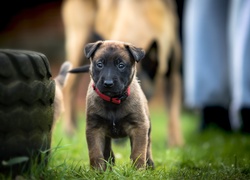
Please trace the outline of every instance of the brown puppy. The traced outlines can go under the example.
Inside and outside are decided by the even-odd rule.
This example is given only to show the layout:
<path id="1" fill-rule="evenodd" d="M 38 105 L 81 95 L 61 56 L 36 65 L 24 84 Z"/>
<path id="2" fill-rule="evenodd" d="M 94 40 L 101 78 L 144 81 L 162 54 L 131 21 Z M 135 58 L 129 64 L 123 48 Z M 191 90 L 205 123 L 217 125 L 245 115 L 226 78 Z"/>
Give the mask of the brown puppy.
<path id="1" fill-rule="evenodd" d="M 90 66 L 89 68 L 91 79 L 88 89 L 86 111 L 87 115 L 86 122 L 86 134 L 89 152 L 90 165 L 94 168 L 104 170 L 106 169 L 105 161 L 108 161 L 114 165 L 115 159 L 114 154 L 111 148 L 111 138 L 119 138 L 129 136 L 131 143 L 131 158 L 136 168 L 143 168 L 147 166 L 152 167 L 154 166 L 151 153 L 150 131 L 151 129 L 148 106 L 146 98 L 140 86 L 136 77 L 136 62 L 139 62 L 144 56 L 144 51 L 130 44 L 117 41 L 98 41 L 95 43 L 90 43 L 85 46 L 85 55 L 90 61 Z M 86 66 L 85 66 L 69 71 L 72 73 L 86 72 Z"/>

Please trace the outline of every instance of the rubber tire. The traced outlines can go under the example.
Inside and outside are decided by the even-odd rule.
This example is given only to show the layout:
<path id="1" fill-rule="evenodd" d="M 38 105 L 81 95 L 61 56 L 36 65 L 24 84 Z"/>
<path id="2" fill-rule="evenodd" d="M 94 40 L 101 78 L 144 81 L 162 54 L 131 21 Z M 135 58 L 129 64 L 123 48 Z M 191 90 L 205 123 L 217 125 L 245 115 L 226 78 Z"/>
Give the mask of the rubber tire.
<path id="1" fill-rule="evenodd" d="M 41 156 L 41 152 L 50 149 L 51 145 L 51 137 L 53 121 L 53 105 L 55 93 L 55 83 L 53 79 L 51 79 L 51 72 L 49 62 L 45 55 L 41 53 L 30 51 L 26 51 L 6 49 L 0 49 L 0 172 L 18 171 L 31 162 L 33 159 Z M 19 164 L 9 167 L 3 166 L 2 161 L 6 161 L 16 157 L 24 157 L 22 156 L 28 157 L 29 161 L 20 165 Z"/>

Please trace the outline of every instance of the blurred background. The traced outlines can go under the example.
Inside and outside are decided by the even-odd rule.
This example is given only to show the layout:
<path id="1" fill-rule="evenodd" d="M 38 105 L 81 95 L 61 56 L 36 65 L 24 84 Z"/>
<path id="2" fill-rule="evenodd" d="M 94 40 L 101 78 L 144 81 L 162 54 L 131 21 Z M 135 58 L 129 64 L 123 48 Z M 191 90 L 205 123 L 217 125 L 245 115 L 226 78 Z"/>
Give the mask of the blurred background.
<path id="1" fill-rule="evenodd" d="M 250 106 L 248 105 L 241 114 L 246 119 L 243 130 L 246 134 L 228 133 L 229 115 L 228 109 L 212 107 L 201 109 L 201 112 L 197 118 L 195 113 L 186 113 L 185 108 L 182 114 L 182 126 L 186 144 L 185 148 L 178 149 L 169 149 L 166 152 L 164 141 L 165 141 L 166 121 L 165 112 L 162 106 L 163 101 L 162 94 L 156 92 L 150 104 L 151 108 L 153 107 L 152 119 L 153 125 L 157 129 L 152 131 L 152 136 L 155 140 L 153 144 L 153 150 L 156 163 L 160 166 L 168 165 L 167 171 L 168 177 L 173 171 L 176 171 L 176 178 L 173 179 L 179 178 L 186 174 L 190 173 L 197 178 L 212 177 L 210 179 L 249 179 L 250 175 L 249 166 L 250 158 L 249 154 L 250 146 Z M 4 48 L 28 50 L 40 52 L 46 55 L 50 63 L 53 79 L 58 74 L 61 64 L 66 60 L 65 47 L 65 39 L 64 28 L 61 13 L 62 0 L 10 0 L 6 1 L 1 1 L 0 10 L 0 48 Z M 218 74 L 222 74 L 222 67 L 227 68 L 224 64 L 212 66 L 209 72 L 207 72 L 212 55 L 220 59 L 221 51 L 216 49 L 225 48 L 217 42 L 225 43 L 220 38 L 224 38 L 227 43 L 225 27 L 227 20 L 229 2 L 242 3 L 243 9 L 239 8 L 239 12 L 245 11 L 244 16 L 236 18 L 236 23 L 241 23 L 233 28 L 245 31 L 246 24 L 250 21 L 250 0 L 185 0 L 175 0 L 177 4 L 178 16 L 180 23 L 180 27 L 179 31 L 182 43 L 182 26 L 185 31 L 185 26 L 190 38 L 189 42 L 194 43 L 192 51 L 193 55 L 197 55 L 197 47 L 200 48 L 199 54 L 201 58 L 197 58 L 199 73 L 210 77 L 203 80 L 195 79 L 191 76 L 192 82 L 197 82 L 196 88 L 199 93 L 203 93 L 211 84 L 216 86 L 215 92 L 222 89 L 222 84 L 218 79 Z M 73 139 L 64 138 L 63 144 L 74 144 L 67 149 L 73 149 L 67 157 L 72 161 L 82 159 L 87 163 L 86 143 L 78 143 L 84 140 L 84 125 L 81 121 L 82 125 L 79 133 L 83 133 Z M 84 114 L 85 98 L 88 78 L 90 74 L 84 74 L 83 79 L 84 83 L 80 83 L 79 91 L 77 101 L 78 109 Z M 205 124 L 212 119 L 222 130 L 226 130 L 225 134 L 218 131 L 210 131 L 207 133 L 197 134 L 205 129 Z M 193 97 L 198 98 L 205 97 L 209 100 L 221 100 L 212 93 L 208 96 L 193 93 L 194 85 L 187 83 L 192 91 Z M 53 146 L 57 146 L 64 134 L 60 125 L 56 130 L 54 142 Z M 248 44 L 244 47 L 249 54 L 250 43 L 249 36 L 250 23 L 248 23 Z M 235 31 L 232 37 L 237 40 L 242 31 Z M 63 158 L 56 158 L 65 162 L 65 150 L 58 153 Z M 222 90 L 222 95 L 218 96 L 225 98 L 227 101 L 232 100 Z M 244 67 L 247 74 L 243 77 L 249 77 L 249 65 Z M 228 71 L 225 76 L 227 82 L 232 73 Z M 191 74 L 195 71 L 192 67 L 195 62 L 188 67 Z M 237 51 L 242 48 L 237 43 L 233 43 L 237 47 L 233 49 Z M 184 5 L 188 5 L 185 10 L 184 21 L 182 17 Z M 67 173 L 65 166 L 55 166 L 63 168 L 62 174 Z M 246 85 L 249 93 L 250 81 L 248 78 Z M 222 178 L 215 178 L 214 174 L 219 174 Z M 185 56 L 184 63 L 187 62 L 187 56 Z M 249 21 L 243 21 L 245 16 Z M 204 53 L 202 50 L 212 50 Z M 227 123 L 221 121 L 226 118 Z M 232 49 L 228 50 L 231 56 Z M 249 55 L 246 55 L 249 64 Z M 227 57 L 224 62 L 229 62 Z M 239 7 L 234 4 L 231 7 Z M 218 28 L 221 34 L 217 34 Z M 189 60 L 194 59 L 191 55 Z M 122 146 L 120 151 L 125 150 Z M 247 3 L 246 7 L 242 2 Z M 236 88 L 241 86 L 234 85 Z M 226 48 L 229 45 L 224 44 Z M 202 77 L 197 73 L 198 77 Z M 185 176 L 189 178 L 193 176 Z"/>
<path id="2" fill-rule="evenodd" d="M 18 0 L 13 0 L 9 1 L 4 1 L 1 3 L 0 20 L 0 48 L 9 49 L 16 49 L 36 51 L 45 54 L 49 61 L 52 73 L 52 78 L 55 78 L 59 71 L 61 65 L 65 60 L 65 45 L 64 28 L 62 20 L 61 11 L 62 0 L 35 0 L 37 1 L 29 0 L 20 1 Z M 79 92 L 78 105 L 82 109 L 85 103 L 83 97 L 84 99 L 84 93 Z M 81 83 L 80 88 L 85 90 L 86 89 L 83 83 Z"/>
<path id="3" fill-rule="evenodd" d="M 61 0 L 25 0 L 21 1 L 17 0 L 12 0 L 10 1 L 2 1 L 0 9 L 0 48 L 9 49 L 15 49 L 28 50 L 40 52 L 46 55 L 50 63 L 52 73 L 52 77 L 55 78 L 59 71 L 61 65 L 65 60 L 65 39 L 64 28 L 61 14 L 61 10 L 63 1 Z M 84 99 L 87 85 L 81 83 L 79 88 L 82 91 L 78 93 L 79 98 L 77 103 L 80 109 L 84 108 L 85 103 Z M 180 22 L 182 19 L 182 12 L 184 0 L 176 0 Z M 164 103 L 160 100 L 163 98 L 156 98 L 162 96 L 160 93 L 154 93 L 158 95 L 153 98 L 151 103 L 154 104 L 160 105 L 159 102 Z M 88 74 L 83 75 L 83 79 L 88 80 Z M 180 28 L 180 36 L 182 36 L 181 33 L 181 25 Z"/>
<path id="4" fill-rule="evenodd" d="M 64 39 L 64 32 L 62 20 L 61 15 L 61 8 L 62 0 L 56 0 L 53 1 L 49 0 L 35 0 L 37 1 L 29 0 L 20 1 L 18 0 L 12 0 L 10 1 L 5 1 L 1 2 L 0 21 L 0 48 L 20 49 L 27 50 L 37 51 L 45 54 L 49 60 L 52 70 L 53 78 L 57 74 L 60 64 L 65 60 Z"/>

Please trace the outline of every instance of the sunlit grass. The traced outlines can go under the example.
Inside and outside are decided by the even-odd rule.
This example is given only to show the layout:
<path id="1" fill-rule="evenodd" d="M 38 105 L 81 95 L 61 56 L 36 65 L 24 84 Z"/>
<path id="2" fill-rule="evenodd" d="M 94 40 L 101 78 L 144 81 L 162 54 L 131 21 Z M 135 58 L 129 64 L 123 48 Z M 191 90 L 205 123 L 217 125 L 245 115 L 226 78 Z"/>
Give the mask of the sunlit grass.
<path id="1" fill-rule="evenodd" d="M 67 137 L 64 132 L 62 126 L 62 120 L 58 121 L 54 130 L 52 142 L 52 150 L 48 166 L 42 170 L 32 170 L 30 174 L 23 175 L 29 179 L 120 179 L 209 179 L 250 179 L 250 136 L 237 133 L 226 133 L 216 129 L 210 129 L 202 133 L 198 133 L 198 116 L 193 113 L 183 112 L 181 118 L 182 128 L 185 140 L 185 146 L 178 148 L 167 148 L 167 118 L 166 113 L 161 109 L 151 109 L 152 133 L 152 149 L 154 161 L 156 166 L 155 170 L 136 170 L 131 167 L 131 163 L 129 158 L 130 154 L 130 148 L 128 139 L 124 144 L 117 145 L 113 142 L 113 149 L 116 156 L 116 164 L 112 169 L 101 173 L 90 169 L 89 164 L 87 147 L 85 135 L 85 118 L 83 113 L 79 113 L 79 127 L 76 133 L 73 137 Z"/>
<path id="2" fill-rule="evenodd" d="M 76 135 L 72 138 L 68 138 L 62 135 L 61 121 L 56 128 L 53 140 L 53 146 L 56 146 L 59 141 L 63 147 L 55 153 L 58 158 L 53 158 L 53 162 L 59 164 L 63 162 L 72 167 L 81 167 L 81 169 L 76 168 L 76 172 L 81 173 L 76 176 L 86 179 L 92 178 L 95 179 L 123 179 L 129 178 L 134 179 L 138 179 L 142 178 L 147 179 L 162 179 L 171 178 L 175 179 L 190 178 L 190 179 L 197 178 L 213 179 L 216 178 L 233 179 L 237 178 L 242 179 L 247 179 L 250 175 L 250 153 L 248 153 L 250 149 L 250 136 L 235 133 L 231 134 L 214 129 L 209 130 L 203 133 L 198 133 L 198 116 L 192 113 L 182 113 L 182 127 L 186 145 L 181 148 L 167 148 L 167 118 L 166 113 L 161 109 L 155 109 L 151 111 L 152 134 L 152 150 L 156 168 L 154 171 L 137 171 L 131 168 L 129 157 L 130 153 L 130 147 L 128 141 L 121 145 L 113 143 L 113 147 L 116 157 L 116 166 L 110 171 L 100 174 L 89 169 L 88 155 L 85 137 L 85 127 L 84 114 L 79 114 L 80 125 Z"/>

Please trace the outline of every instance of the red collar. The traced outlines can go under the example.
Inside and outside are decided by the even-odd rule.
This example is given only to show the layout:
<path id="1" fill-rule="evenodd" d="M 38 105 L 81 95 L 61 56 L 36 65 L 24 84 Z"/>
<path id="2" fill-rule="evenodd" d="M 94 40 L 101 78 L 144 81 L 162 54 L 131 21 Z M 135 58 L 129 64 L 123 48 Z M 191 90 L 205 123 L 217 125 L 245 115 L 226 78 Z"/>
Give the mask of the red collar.
<path id="1" fill-rule="evenodd" d="M 100 97 L 104 100 L 110 102 L 114 103 L 115 104 L 119 104 L 124 100 L 130 95 L 130 87 L 128 87 L 127 91 L 120 96 L 118 97 L 113 97 L 113 98 L 101 93 L 97 87 L 95 87 L 94 83 L 92 86 L 94 90 L 99 96 Z"/>

